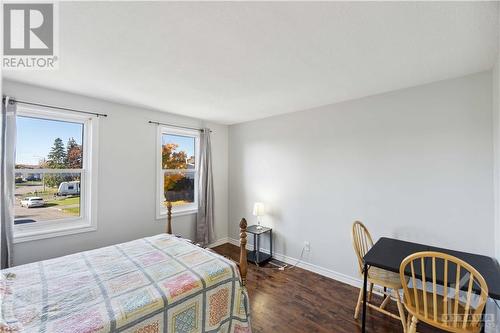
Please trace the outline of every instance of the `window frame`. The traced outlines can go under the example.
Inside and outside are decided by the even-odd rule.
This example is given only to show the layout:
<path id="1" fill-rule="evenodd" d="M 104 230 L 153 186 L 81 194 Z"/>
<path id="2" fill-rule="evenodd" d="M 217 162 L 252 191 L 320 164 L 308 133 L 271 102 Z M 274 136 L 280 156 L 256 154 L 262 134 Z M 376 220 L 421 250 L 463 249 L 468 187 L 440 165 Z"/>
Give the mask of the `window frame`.
<path id="1" fill-rule="evenodd" d="M 162 135 L 174 135 L 194 138 L 195 145 L 194 149 L 195 163 L 194 171 L 189 170 L 194 173 L 194 202 L 192 203 L 180 206 L 174 206 L 172 209 L 172 216 L 178 216 L 192 214 L 196 214 L 198 211 L 199 164 L 199 157 L 200 131 L 180 128 L 164 125 L 159 125 L 157 133 L 156 152 L 157 152 L 156 167 L 156 205 L 156 216 L 157 220 L 164 220 L 167 215 L 167 209 L 162 203 L 162 198 L 164 198 L 164 174 L 170 169 L 163 169 L 162 160 Z"/>
<path id="2" fill-rule="evenodd" d="M 13 225 L 14 243 L 18 243 L 73 234 L 93 231 L 97 230 L 97 199 L 98 149 L 97 145 L 98 135 L 98 125 L 97 121 L 98 117 L 58 110 L 47 107 L 22 105 L 17 105 L 16 117 L 27 117 L 46 120 L 69 122 L 83 124 L 82 155 L 82 169 L 40 169 L 45 173 L 80 173 L 81 190 L 80 197 L 80 216 L 54 220 L 50 220 L 33 223 Z M 24 169 L 14 169 L 14 173 L 15 171 Z"/>

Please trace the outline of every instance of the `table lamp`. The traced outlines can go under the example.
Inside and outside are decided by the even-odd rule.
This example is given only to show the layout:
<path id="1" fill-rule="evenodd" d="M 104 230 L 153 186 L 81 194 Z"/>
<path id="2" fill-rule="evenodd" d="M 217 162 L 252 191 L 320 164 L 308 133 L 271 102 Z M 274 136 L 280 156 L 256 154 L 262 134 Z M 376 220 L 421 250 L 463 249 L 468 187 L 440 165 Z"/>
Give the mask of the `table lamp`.
<path id="1" fill-rule="evenodd" d="M 253 215 L 256 216 L 257 216 L 258 224 L 257 229 L 260 230 L 262 229 L 261 222 L 261 217 L 264 216 L 264 204 L 260 202 L 256 202 L 254 205 L 253 210 Z"/>

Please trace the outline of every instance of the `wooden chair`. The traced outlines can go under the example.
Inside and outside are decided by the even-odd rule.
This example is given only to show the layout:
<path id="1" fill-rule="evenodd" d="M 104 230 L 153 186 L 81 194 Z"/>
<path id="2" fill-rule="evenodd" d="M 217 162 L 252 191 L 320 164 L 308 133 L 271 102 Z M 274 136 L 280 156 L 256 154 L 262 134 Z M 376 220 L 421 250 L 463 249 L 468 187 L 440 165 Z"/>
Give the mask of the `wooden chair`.
<path id="1" fill-rule="evenodd" d="M 399 292 L 402 287 L 399 274 L 388 271 L 375 267 L 371 267 L 368 271 L 369 294 L 368 299 L 367 306 L 391 317 L 401 321 L 404 332 L 407 326 L 405 315 Z M 373 245 L 373 241 L 369 232 L 362 222 L 356 221 L 353 224 L 351 233 L 353 245 L 358 261 L 358 265 L 360 273 L 363 277 L 363 258 Z M 374 285 L 383 287 L 384 298 L 380 306 L 370 303 Z M 391 299 L 391 295 L 395 300 L 397 305 L 399 316 L 386 310 L 385 308 Z M 359 294 L 355 310 L 354 317 L 356 319 L 358 318 L 361 305 L 363 302 L 363 288 L 361 288 Z"/>
<path id="2" fill-rule="evenodd" d="M 481 328 L 481 318 L 488 296 L 488 289 L 485 281 L 481 274 L 469 264 L 458 258 L 442 253 L 429 251 L 412 254 L 403 260 L 400 267 L 400 281 L 406 280 L 410 276 L 410 284 L 403 284 L 404 294 L 404 305 L 409 313 L 408 320 L 408 333 L 415 333 L 417 324 L 420 321 L 445 331 L 457 333 L 466 333 L 479 332 Z M 477 305 L 472 306 L 472 294 L 478 294 Z M 442 292 L 438 292 L 438 286 L 442 287 Z"/>

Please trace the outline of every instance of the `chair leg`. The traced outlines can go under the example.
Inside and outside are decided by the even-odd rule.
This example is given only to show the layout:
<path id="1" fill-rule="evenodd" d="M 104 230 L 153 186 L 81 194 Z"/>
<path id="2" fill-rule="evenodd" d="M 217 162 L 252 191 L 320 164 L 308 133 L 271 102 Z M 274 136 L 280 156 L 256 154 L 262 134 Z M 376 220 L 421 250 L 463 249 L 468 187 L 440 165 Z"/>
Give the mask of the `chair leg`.
<path id="1" fill-rule="evenodd" d="M 401 318 L 401 322 L 403 327 L 403 332 L 406 332 L 407 328 L 406 318 L 405 317 L 404 308 L 402 304 L 398 290 L 393 290 L 393 294 L 396 299 L 396 301 L 400 318 Z"/>
<path id="2" fill-rule="evenodd" d="M 361 287 L 360 289 L 358 298 L 357 303 L 355 309 L 354 318 L 357 319 L 358 319 L 360 307 L 362 302 L 363 292 L 363 288 Z"/>
<path id="3" fill-rule="evenodd" d="M 373 301 L 372 300 L 372 297 L 374 285 L 375 284 L 371 283 L 369 289 L 368 303 L 369 302 Z"/>
<path id="4" fill-rule="evenodd" d="M 408 333 L 416 333 L 416 329 L 418 321 L 416 317 L 414 316 L 412 316 L 411 325 L 410 325 Z"/>
<path id="5" fill-rule="evenodd" d="M 389 295 L 384 293 L 384 297 L 383 301 L 380 306 L 381 309 L 385 309 L 386 305 L 388 304 L 391 299 L 390 294 Z"/>

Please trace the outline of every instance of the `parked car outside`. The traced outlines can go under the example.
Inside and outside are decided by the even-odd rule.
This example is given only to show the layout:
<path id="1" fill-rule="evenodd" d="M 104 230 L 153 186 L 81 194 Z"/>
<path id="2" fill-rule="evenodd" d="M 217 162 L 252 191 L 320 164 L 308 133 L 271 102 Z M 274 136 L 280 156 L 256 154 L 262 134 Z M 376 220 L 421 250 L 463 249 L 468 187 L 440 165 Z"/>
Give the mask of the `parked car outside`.
<path id="1" fill-rule="evenodd" d="M 42 207 L 46 204 L 45 203 L 42 197 L 27 197 L 20 201 L 20 203 L 21 207 L 25 207 L 29 208 L 36 207 Z"/>

